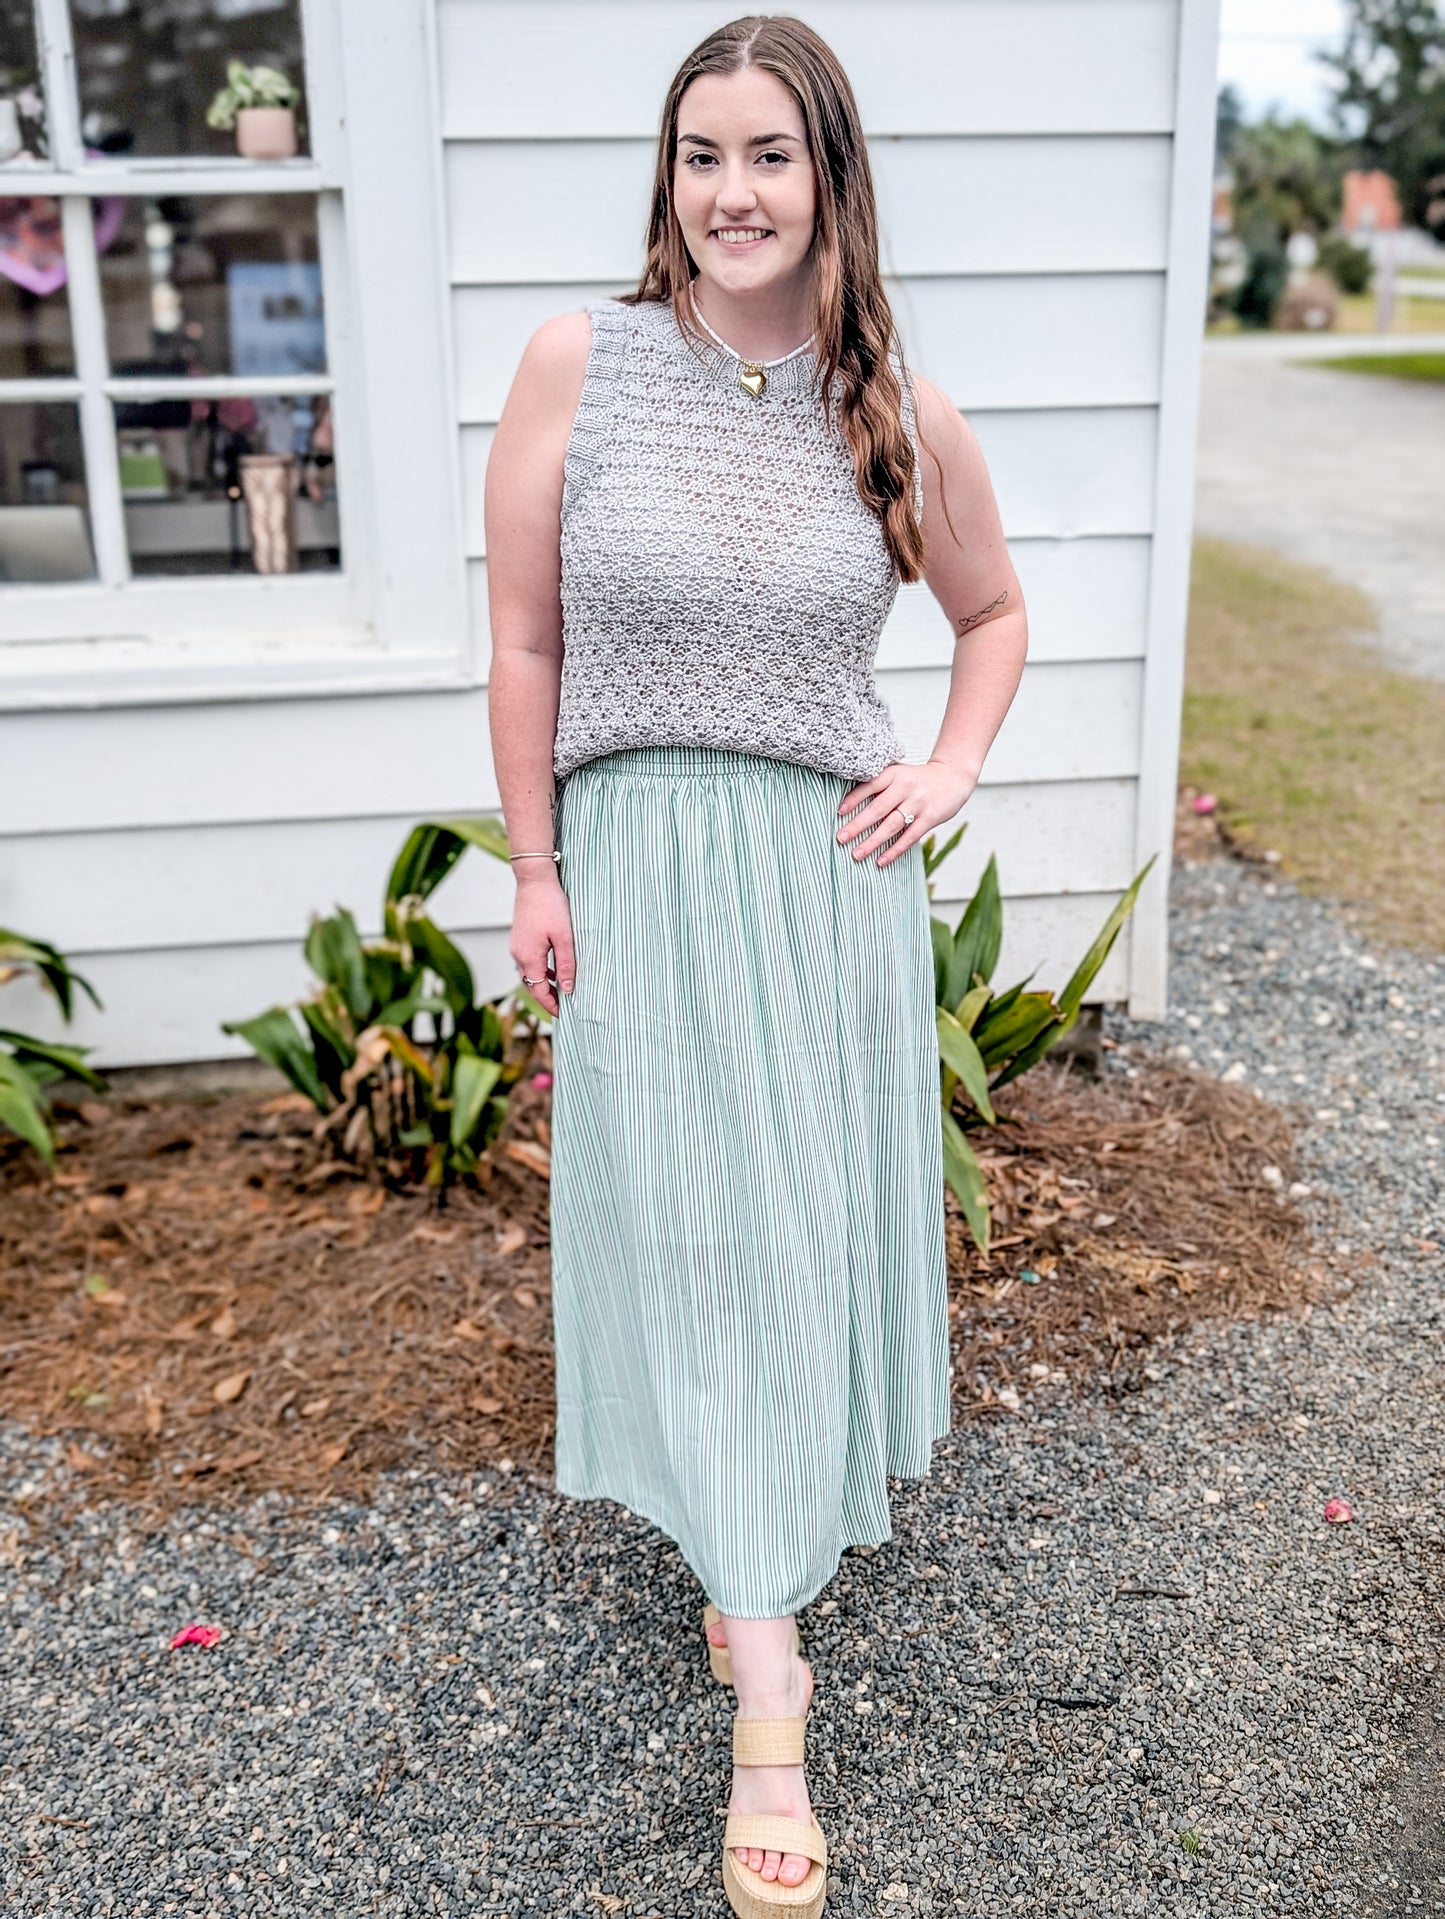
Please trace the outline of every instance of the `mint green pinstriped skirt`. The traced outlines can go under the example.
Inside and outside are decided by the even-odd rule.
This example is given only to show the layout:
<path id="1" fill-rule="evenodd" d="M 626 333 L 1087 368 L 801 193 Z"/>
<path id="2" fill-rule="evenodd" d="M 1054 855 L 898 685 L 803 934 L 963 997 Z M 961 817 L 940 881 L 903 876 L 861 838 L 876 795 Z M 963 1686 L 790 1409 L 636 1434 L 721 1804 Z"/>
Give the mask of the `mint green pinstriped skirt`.
<path id="1" fill-rule="evenodd" d="M 926 880 L 918 847 L 883 868 L 836 843 L 837 805 L 853 781 L 791 762 L 709 746 L 650 746 L 611 753 L 577 767 L 558 782 L 555 828 L 575 935 L 576 983 L 554 1020 L 551 1215 L 557 1397 L 556 1484 L 565 1495 L 613 1500 L 662 1528 L 724 1614 L 768 1618 L 799 1610 L 831 1579 L 845 1547 L 892 1537 L 887 1478 L 925 1476 L 934 1440 L 950 1430 L 950 1385 L 937 1039 Z"/>

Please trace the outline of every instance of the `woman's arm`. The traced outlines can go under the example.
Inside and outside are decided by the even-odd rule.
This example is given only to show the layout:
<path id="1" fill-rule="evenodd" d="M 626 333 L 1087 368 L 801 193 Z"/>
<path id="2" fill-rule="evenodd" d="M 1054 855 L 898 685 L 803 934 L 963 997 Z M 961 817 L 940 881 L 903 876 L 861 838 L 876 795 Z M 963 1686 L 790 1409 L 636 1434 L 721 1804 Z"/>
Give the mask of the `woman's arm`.
<path id="1" fill-rule="evenodd" d="M 564 453 L 582 389 L 591 335 L 589 316 L 582 312 L 559 316 L 538 328 L 525 350 L 500 418 L 487 470 L 485 513 L 491 641 L 488 704 L 492 753 L 507 834 L 514 852 L 552 851 L 553 765 L 563 649 L 560 591 L 560 517 Z M 575 970 L 570 915 L 555 861 L 525 858 L 512 865 L 517 889 L 510 949 L 539 1003 L 555 1015 L 557 991 L 546 979 L 550 948 L 560 988 L 570 992 Z"/>
<path id="2" fill-rule="evenodd" d="M 855 855 L 866 857 L 898 830 L 897 808 L 914 813 L 914 821 L 877 861 L 884 866 L 960 810 L 975 789 L 986 756 L 1016 694 L 1027 650 L 1027 621 L 1019 585 L 1004 539 L 992 486 L 977 441 L 961 415 L 934 386 L 915 376 L 917 415 L 923 455 L 925 578 L 956 636 L 949 692 L 936 745 L 923 767 L 900 762 L 844 794 L 840 813 L 868 802 L 838 835 L 844 843 L 854 842 Z"/>

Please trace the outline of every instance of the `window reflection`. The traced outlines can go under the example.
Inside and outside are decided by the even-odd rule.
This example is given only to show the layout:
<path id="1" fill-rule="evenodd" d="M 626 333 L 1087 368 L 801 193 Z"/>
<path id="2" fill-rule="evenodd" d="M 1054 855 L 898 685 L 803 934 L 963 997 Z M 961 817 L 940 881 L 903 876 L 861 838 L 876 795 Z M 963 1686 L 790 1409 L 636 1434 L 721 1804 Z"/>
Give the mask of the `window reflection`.
<path id="1" fill-rule="evenodd" d="M 78 409 L 73 403 L 0 403 L 0 582 L 31 583 L 88 579 L 96 575 L 89 531 Z"/>
<path id="2" fill-rule="evenodd" d="M 40 76 L 35 28 L 35 0 L 0 0 L 0 165 L 16 161 L 43 160 L 49 156 L 45 130 L 45 108 Z"/>
<path id="3" fill-rule="evenodd" d="M 0 197 L 0 378 L 33 378 L 74 372 L 60 200 L 42 195 L 38 197 Z"/>
<path id="4" fill-rule="evenodd" d="M 127 200 L 118 235 L 100 262 L 111 365 L 115 373 L 186 372 L 247 376 L 324 372 L 327 365 L 314 196 L 219 195 Z"/>
<path id="5" fill-rule="evenodd" d="M 225 85 L 229 60 L 281 68 L 304 91 L 303 48 L 298 0 L 70 0 L 84 136 L 88 144 L 110 153 L 154 156 L 235 155 L 236 134 L 208 128 L 204 114 L 216 92 Z M 298 114 L 300 152 L 307 151 L 303 108 Z"/>
<path id="6" fill-rule="evenodd" d="M 133 572 L 143 574 L 317 571 L 339 568 L 341 561 L 331 410 L 327 396 L 288 398 L 269 396 L 117 403 L 115 409 L 125 524 Z"/>

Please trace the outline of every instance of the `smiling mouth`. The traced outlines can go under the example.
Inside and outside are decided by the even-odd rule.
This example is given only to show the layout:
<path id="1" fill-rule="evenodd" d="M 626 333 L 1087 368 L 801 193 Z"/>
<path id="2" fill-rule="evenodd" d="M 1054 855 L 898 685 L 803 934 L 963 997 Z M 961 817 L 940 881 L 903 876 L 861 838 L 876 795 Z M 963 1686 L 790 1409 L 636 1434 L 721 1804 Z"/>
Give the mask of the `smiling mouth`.
<path id="1" fill-rule="evenodd" d="M 721 228 L 712 230 L 712 237 L 716 238 L 725 245 L 739 245 L 748 244 L 769 237 L 772 233 L 772 229 L 756 228 Z"/>

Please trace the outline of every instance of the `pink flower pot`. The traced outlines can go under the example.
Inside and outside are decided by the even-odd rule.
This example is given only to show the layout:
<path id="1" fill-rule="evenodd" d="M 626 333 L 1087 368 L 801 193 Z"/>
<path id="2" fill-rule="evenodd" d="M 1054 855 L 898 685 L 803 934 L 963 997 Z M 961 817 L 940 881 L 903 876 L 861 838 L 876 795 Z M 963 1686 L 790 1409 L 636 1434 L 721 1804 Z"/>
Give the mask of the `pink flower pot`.
<path id="1" fill-rule="evenodd" d="M 295 156 L 297 149 L 295 109 L 290 107 L 247 107 L 238 109 L 236 115 L 236 144 L 240 156 L 256 160 L 284 160 Z"/>

